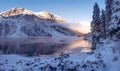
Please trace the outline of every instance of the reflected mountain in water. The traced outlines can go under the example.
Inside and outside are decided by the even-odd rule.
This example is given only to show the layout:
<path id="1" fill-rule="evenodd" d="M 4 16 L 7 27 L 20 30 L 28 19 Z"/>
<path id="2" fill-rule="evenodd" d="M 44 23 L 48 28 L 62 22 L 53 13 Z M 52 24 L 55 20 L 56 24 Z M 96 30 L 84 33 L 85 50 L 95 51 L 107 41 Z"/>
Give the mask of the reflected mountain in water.
<path id="1" fill-rule="evenodd" d="M 31 38 L 27 39 L 6 39 L 2 40 L 1 38 L 0 47 L 0 51 L 5 54 L 26 54 L 30 55 L 47 54 L 62 53 L 60 52 L 71 53 L 82 52 L 86 52 L 90 51 L 89 47 L 91 46 L 90 43 L 91 42 L 87 42 L 89 41 L 82 39 L 84 38 Z"/>

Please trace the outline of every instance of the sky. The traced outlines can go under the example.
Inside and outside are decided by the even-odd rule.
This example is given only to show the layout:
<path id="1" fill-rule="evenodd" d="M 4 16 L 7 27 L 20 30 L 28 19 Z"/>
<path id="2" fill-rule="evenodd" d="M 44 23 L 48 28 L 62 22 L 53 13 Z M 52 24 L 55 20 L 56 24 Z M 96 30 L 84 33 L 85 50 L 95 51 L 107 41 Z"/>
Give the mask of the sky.
<path id="1" fill-rule="evenodd" d="M 104 4 L 104 0 L 0 0 L 0 12 L 5 11 L 11 8 L 17 7 L 21 7 L 26 8 L 33 11 L 38 12 L 44 11 L 46 10 L 54 14 L 58 15 L 63 18 L 73 26 L 73 28 L 83 28 L 78 30 L 80 30 L 84 29 L 82 30 L 88 29 L 85 31 L 89 31 L 90 29 L 90 22 L 92 19 L 93 6 L 96 1 L 99 4 L 100 8 L 100 9 L 104 9 L 105 5 Z"/>

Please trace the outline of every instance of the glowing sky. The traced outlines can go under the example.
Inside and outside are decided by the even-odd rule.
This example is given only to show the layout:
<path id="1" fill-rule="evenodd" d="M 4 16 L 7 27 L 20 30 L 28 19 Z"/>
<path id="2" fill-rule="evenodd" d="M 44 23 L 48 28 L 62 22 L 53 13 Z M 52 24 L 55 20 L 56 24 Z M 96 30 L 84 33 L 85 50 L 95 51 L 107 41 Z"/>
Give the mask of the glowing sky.
<path id="1" fill-rule="evenodd" d="M 90 31 L 88 30 L 89 28 L 89 24 L 91 20 L 92 16 L 92 12 L 94 3 L 97 2 L 99 4 L 100 8 L 103 8 L 104 10 L 104 0 L 0 0 L 0 12 L 1 12 L 14 7 L 23 7 L 29 9 L 33 11 L 38 12 L 46 10 L 50 11 L 50 12 L 58 15 L 74 25 L 78 24 L 79 26 L 77 27 L 81 26 L 83 27 L 79 27 L 83 29 L 82 30 L 86 31 Z"/>

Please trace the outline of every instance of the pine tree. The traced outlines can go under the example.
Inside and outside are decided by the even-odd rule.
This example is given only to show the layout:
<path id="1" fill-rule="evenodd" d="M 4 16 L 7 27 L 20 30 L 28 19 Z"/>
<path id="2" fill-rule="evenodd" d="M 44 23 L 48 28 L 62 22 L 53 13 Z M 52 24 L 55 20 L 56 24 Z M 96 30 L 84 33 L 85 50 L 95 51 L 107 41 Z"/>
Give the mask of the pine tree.
<path id="1" fill-rule="evenodd" d="M 110 24 L 112 12 L 111 5 L 112 7 L 112 1 L 114 0 L 105 0 L 106 7 L 105 8 L 105 13 L 106 11 L 105 15 L 105 19 L 106 27 L 106 31 L 108 31 L 108 27 Z M 108 32 L 106 32 L 106 36 L 108 36 Z"/>
<path id="2" fill-rule="evenodd" d="M 95 50 L 94 49 L 96 48 L 96 44 L 99 43 L 100 35 L 100 31 L 101 33 L 100 28 L 100 22 L 101 24 L 100 19 L 100 11 L 99 7 L 97 3 L 95 3 L 93 13 L 92 19 L 93 17 L 93 19 L 91 23 L 91 27 L 92 37 L 92 45 L 91 49 Z"/>
<path id="3" fill-rule="evenodd" d="M 112 9 L 112 14 L 110 24 L 108 27 L 108 34 L 111 36 L 109 37 L 114 37 L 118 39 L 120 39 L 120 0 L 115 0 L 112 2 L 111 11 Z"/>
<path id="4" fill-rule="evenodd" d="M 105 17 L 105 12 L 102 8 L 102 13 L 100 19 L 101 17 L 101 23 L 100 27 L 101 31 L 101 37 L 104 38 L 106 37 L 106 30 Z"/>
<path id="5" fill-rule="evenodd" d="M 106 7 L 106 11 L 104 12 L 106 12 L 105 23 L 108 24 L 110 22 L 112 13 L 111 7 L 112 5 L 112 1 L 114 0 L 105 0 Z"/>

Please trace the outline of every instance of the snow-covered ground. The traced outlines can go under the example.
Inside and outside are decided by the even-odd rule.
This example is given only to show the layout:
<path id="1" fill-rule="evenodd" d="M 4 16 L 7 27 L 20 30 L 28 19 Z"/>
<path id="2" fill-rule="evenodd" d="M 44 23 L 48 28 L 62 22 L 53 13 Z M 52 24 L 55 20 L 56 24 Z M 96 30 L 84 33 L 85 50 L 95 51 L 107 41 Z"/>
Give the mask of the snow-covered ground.
<path id="1" fill-rule="evenodd" d="M 60 64 L 64 64 L 63 65 L 69 63 L 71 63 L 72 61 L 73 65 L 71 64 L 70 66 L 69 64 L 67 65 L 69 69 L 70 68 L 71 68 L 72 65 L 74 70 L 74 66 L 78 65 L 76 64 L 81 64 L 84 59 L 86 59 L 86 58 L 88 54 L 84 53 L 74 53 L 76 54 L 72 54 L 68 55 L 69 54 L 54 55 L 41 56 L 37 57 L 26 57 L 14 54 L 8 55 L 0 55 L 0 71 L 4 70 L 7 71 L 12 71 L 10 70 L 17 71 L 52 71 L 47 69 L 50 68 L 49 65 L 53 68 L 56 68 L 57 71 L 59 71 L 63 68 L 61 68 L 63 66 Z M 60 65 L 60 69 L 59 68 Z M 45 70 L 42 70 L 43 69 Z"/>
<path id="2" fill-rule="evenodd" d="M 102 42 L 104 43 L 99 45 L 101 46 L 97 45 L 99 46 L 97 50 L 96 49 L 95 54 L 99 55 L 97 54 L 99 54 L 101 59 L 104 60 L 104 61 L 106 65 L 106 71 L 120 71 L 120 41 L 119 40 L 115 40 L 107 39 Z"/>

